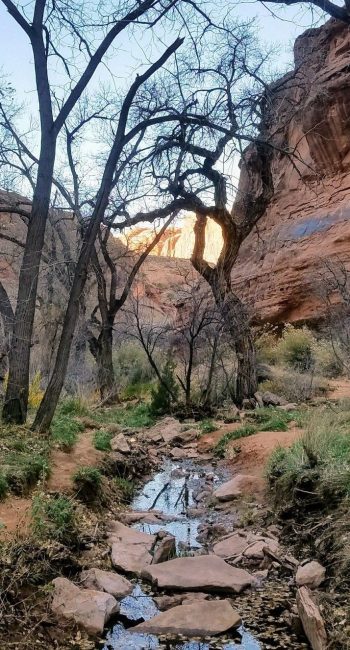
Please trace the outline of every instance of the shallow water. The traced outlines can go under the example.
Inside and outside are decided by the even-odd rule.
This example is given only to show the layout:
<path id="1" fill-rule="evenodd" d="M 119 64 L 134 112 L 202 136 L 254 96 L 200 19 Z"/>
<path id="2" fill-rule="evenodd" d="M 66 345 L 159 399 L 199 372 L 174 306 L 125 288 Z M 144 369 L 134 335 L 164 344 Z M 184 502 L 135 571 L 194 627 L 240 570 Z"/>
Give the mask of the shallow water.
<path id="1" fill-rule="evenodd" d="M 199 467 L 188 461 L 173 462 L 168 461 L 161 472 L 157 473 L 143 488 L 130 505 L 133 511 L 143 511 L 154 509 L 179 519 L 158 524 L 135 524 L 133 527 L 148 533 L 154 533 L 164 529 L 176 537 L 177 543 L 182 542 L 187 544 L 192 548 L 200 548 L 201 544 L 196 539 L 201 519 L 188 516 L 187 509 L 195 507 L 196 503 L 193 495 L 207 475 L 212 472 L 212 468 Z M 144 620 L 149 620 L 159 612 L 153 598 L 144 592 L 140 584 L 136 584 L 133 593 L 121 601 L 120 617 L 126 625 L 120 622 L 107 634 L 103 650 L 232 650 L 236 648 L 243 650 L 261 650 L 262 646 L 249 631 L 242 626 L 239 630 L 215 639 L 199 641 L 198 640 L 176 641 L 153 635 L 139 634 L 131 631 L 130 627 Z M 225 478 L 214 474 L 213 479 L 214 485 L 219 484 Z M 183 472 L 184 476 L 173 476 L 174 469 Z"/>

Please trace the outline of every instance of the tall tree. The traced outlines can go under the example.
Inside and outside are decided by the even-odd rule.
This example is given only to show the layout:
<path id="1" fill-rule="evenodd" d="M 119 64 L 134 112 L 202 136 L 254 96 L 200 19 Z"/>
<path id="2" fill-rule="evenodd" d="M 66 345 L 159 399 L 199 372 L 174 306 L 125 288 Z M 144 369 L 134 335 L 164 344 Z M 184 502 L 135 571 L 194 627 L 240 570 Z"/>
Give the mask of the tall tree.
<path id="1" fill-rule="evenodd" d="M 11 0 L 0 0 L 4 6 L 29 40 L 33 55 L 38 108 L 40 121 L 40 142 L 36 177 L 27 235 L 22 260 L 9 361 L 9 377 L 3 411 L 3 420 L 22 424 L 26 419 L 28 396 L 30 351 L 33 329 L 40 263 L 44 242 L 45 231 L 49 208 L 58 137 L 64 124 L 87 87 L 100 63 L 117 38 L 132 25 L 141 25 L 141 29 L 154 26 L 177 2 L 172 0 L 143 0 L 136 2 L 129 0 L 117 9 L 107 1 L 97 4 L 95 13 L 91 16 L 91 3 L 72 2 L 68 4 L 60 0 L 37 0 L 29 5 L 16 4 Z M 55 58 L 66 76 L 64 84 L 58 89 L 51 79 L 52 69 L 49 62 Z M 82 57 L 72 56 L 76 48 L 83 53 Z M 101 41 L 93 48 L 96 42 L 96 33 Z M 24 150 L 22 154 L 30 157 L 30 152 Z M 27 19 L 27 12 L 31 10 L 31 16 Z"/>

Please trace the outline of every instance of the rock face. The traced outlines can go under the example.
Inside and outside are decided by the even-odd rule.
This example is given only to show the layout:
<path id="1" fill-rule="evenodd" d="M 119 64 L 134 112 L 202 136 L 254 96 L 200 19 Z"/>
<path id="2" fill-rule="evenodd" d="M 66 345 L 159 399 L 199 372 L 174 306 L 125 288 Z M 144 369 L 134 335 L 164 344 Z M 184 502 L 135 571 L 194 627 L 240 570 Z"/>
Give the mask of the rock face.
<path id="1" fill-rule="evenodd" d="M 108 593 L 87 589 L 80 589 L 66 578 L 57 578 L 53 580 L 54 590 L 54 595 L 51 607 L 56 616 L 74 620 L 77 624 L 85 629 L 91 634 L 101 634 L 104 628 L 111 616 L 119 611 L 119 607 L 114 597 Z"/>
<path id="2" fill-rule="evenodd" d="M 143 577 L 150 580 L 154 583 L 161 589 L 175 589 L 188 591 L 191 590 L 198 590 L 206 592 L 215 592 L 238 593 L 252 584 L 253 580 L 252 576 L 245 570 L 234 568 L 229 565 L 222 559 L 213 555 L 206 556 L 184 557 L 175 559 L 156 565 L 147 566 L 142 573 Z"/>
<path id="3" fill-rule="evenodd" d="M 195 603 L 177 606 L 135 627 L 131 631 L 155 634 L 175 633 L 180 635 L 191 636 L 203 636 L 220 634 L 225 632 L 234 627 L 238 627 L 241 621 L 239 614 L 232 607 L 228 600 L 216 601 L 207 601 L 203 600 Z"/>
<path id="4" fill-rule="evenodd" d="M 272 100 L 271 132 L 275 132 L 274 143 L 284 149 L 295 151 L 298 158 L 291 159 L 275 151 L 273 159 L 274 196 L 266 213 L 259 223 L 258 233 L 253 231 L 243 244 L 233 276 L 233 285 L 237 292 L 253 305 L 257 320 L 279 322 L 318 319 L 323 314 L 324 306 L 319 296 L 319 274 L 322 269 L 322 259 L 345 261 L 349 269 L 350 233 L 349 187 L 350 183 L 350 92 L 349 88 L 350 36 L 348 26 L 332 19 L 320 28 L 308 30 L 296 40 L 294 48 L 295 70 L 276 84 Z M 248 176 L 243 166 L 240 181 L 240 191 L 250 186 Z"/>

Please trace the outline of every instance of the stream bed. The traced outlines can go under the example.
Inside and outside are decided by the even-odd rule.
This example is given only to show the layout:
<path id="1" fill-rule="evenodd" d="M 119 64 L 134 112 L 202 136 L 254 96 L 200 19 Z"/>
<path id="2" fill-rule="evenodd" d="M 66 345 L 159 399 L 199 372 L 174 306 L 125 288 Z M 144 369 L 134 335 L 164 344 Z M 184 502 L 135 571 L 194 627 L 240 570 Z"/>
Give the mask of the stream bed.
<path id="1" fill-rule="evenodd" d="M 135 523 L 132 527 L 150 534 L 165 530 L 176 537 L 177 554 L 190 554 L 192 550 L 198 552 L 202 546 L 200 532 L 203 526 L 215 524 L 226 526 L 231 530 L 235 525 L 235 512 L 224 513 L 209 507 L 201 507 L 195 498 L 208 483 L 215 488 L 229 478 L 225 472 L 212 467 L 185 460 L 183 461 L 166 461 L 160 471 L 144 485 L 131 504 L 131 511 L 143 511 L 154 510 L 168 516 L 170 520 L 157 523 Z M 153 598 L 154 593 L 151 586 L 136 579 L 132 594 L 121 601 L 118 623 L 107 633 L 102 650 L 233 650 L 239 648 L 243 650 L 261 650 L 268 648 L 307 648 L 306 644 L 295 643 L 286 630 L 276 616 L 276 625 L 269 623 L 272 634 L 267 637 L 269 642 L 264 644 L 255 636 L 255 632 L 260 626 L 260 621 L 250 626 L 242 624 L 240 628 L 217 637 L 186 639 L 131 632 L 130 628 L 138 623 L 151 619 L 160 612 Z M 251 612 L 255 598 L 254 594 L 246 596 L 245 611 Z M 261 604 L 256 605 L 258 611 L 265 606 L 265 596 L 262 591 L 256 591 L 257 596 L 262 598 Z M 237 609 L 242 614 L 240 603 L 244 595 L 237 596 Z"/>

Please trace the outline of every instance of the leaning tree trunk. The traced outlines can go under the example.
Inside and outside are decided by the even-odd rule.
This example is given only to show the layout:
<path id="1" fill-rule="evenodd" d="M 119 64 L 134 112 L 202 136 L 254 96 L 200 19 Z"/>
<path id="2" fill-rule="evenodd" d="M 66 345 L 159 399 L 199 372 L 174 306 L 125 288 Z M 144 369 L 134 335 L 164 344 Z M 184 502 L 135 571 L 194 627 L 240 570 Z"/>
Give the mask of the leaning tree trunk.
<path id="1" fill-rule="evenodd" d="M 252 335 L 249 329 L 239 338 L 235 342 L 235 348 L 238 364 L 237 369 L 236 390 L 235 392 L 237 404 L 241 406 L 244 399 L 248 399 L 253 398 L 258 389 L 256 365 L 256 357 L 255 348 Z"/>
<path id="2" fill-rule="evenodd" d="M 20 271 L 18 292 L 9 359 L 9 375 L 2 416 L 4 421 L 22 424 L 26 421 L 28 401 L 30 354 L 36 303 L 39 272 L 42 251 L 44 243 L 45 231 L 50 201 L 53 170 L 55 158 L 55 142 L 53 137 L 47 137 L 43 141 L 38 168 L 37 182 L 33 200 L 24 252 Z"/>
<path id="3" fill-rule="evenodd" d="M 98 387 L 100 392 L 101 400 L 105 400 L 113 396 L 115 389 L 115 376 L 113 364 L 113 331 L 112 327 L 106 326 L 101 331 L 98 338 L 91 336 L 89 339 L 89 344 L 90 350 L 97 364 L 97 369 Z"/>

